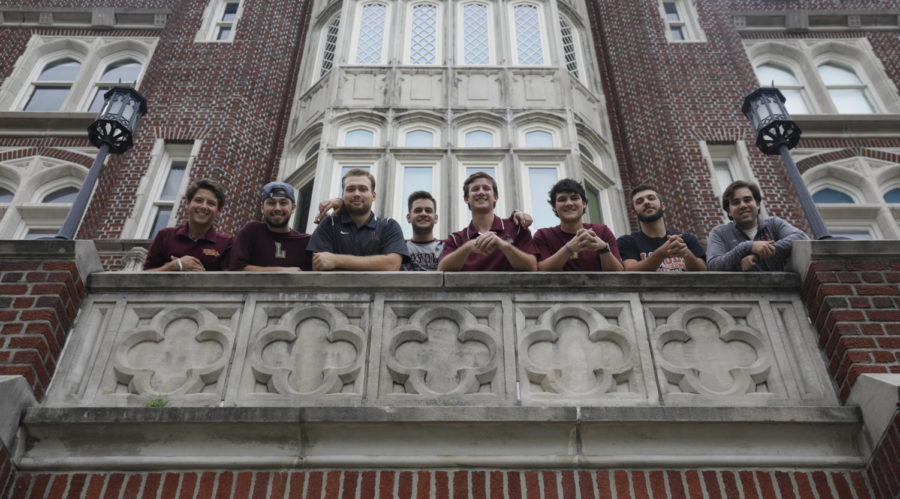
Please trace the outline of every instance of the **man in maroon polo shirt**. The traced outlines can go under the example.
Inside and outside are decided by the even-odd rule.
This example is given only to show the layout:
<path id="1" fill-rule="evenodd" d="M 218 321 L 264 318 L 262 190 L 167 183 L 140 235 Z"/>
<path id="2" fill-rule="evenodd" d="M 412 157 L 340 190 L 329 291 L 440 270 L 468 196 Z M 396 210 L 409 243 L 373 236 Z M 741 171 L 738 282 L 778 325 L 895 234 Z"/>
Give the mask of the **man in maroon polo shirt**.
<path id="1" fill-rule="evenodd" d="M 549 202 L 560 221 L 560 225 L 539 229 L 534 236 L 534 243 L 540 253 L 539 270 L 546 271 L 624 271 L 620 258 L 615 236 L 605 224 L 583 224 L 582 218 L 587 208 L 587 200 L 584 188 L 577 182 L 571 179 L 562 179 L 553 186 L 549 193 Z"/>
<path id="2" fill-rule="evenodd" d="M 476 172 L 467 178 L 463 185 L 464 199 L 472 213 L 472 220 L 468 227 L 451 235 L 445 242 L 438 266 L 438 271 L 509 271 L 513 270 L 528 271 L 537 271 L 537 251 L 533 245 L 531 233 L 528 229 L 517 225 L 510 219 L 502 219 L 494 215 L 493 210 L 499 197 L 496 181 L 485 172 Z"/>
<path id="3" fill-rule="evenodd" d="M 235 237 L 229 269 L 240 271 L 312 271 L 312 258 L 310 253 L 306 251 L 311 235 L 299 232 L 289 227 L 290 218 L 296 207 L 293 186 L 282 182 L 270 182 L 263 187 L 261 198 L 261 206 L 264 222 L 252 221 L 247 223 Z"/>
<path id="4" fill-rule="evenodd" d="M 187 192 L 188 206 L 188 222 L 182 225 L 163 229 L 158 232 L 151 245 L 143 267 L 147 271 L 219 271 L 224 269 L 232 243 L 232 235 L 215 231 L 213 224 L 217 215 L 224 205 L 224 195 L 217 185 L 207 180 L 200 180 L 191 184 Z"/>

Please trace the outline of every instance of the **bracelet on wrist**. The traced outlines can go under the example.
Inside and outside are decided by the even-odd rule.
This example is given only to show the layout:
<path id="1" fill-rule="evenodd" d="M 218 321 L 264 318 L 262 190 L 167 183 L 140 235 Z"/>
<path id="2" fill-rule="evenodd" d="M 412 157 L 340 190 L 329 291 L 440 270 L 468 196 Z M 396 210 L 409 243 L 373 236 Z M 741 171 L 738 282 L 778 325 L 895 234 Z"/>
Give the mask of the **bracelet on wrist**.
<path id="1" fill-rule="evenodd" d="M 178 271 L 183 271 L 183 266 L 181 261 L 180 258 L 175 260 L 177 267 Z"/>

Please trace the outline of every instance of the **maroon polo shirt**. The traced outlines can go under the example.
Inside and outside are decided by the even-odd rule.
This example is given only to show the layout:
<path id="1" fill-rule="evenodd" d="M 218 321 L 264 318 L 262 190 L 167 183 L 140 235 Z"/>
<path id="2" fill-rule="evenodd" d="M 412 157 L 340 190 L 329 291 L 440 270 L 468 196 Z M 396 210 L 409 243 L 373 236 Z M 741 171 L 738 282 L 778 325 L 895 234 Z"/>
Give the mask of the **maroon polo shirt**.
<path id="1" fill-rule="evenodd" d="M 538 255 L 539 253 L 533 244 L 531 232 L 526 228 L 522 228 L 514 223 L 511 219 L 503 219 L 494 215 L 493 223 L 490 230 L 506 241 L 511 243 L 520 250 L 529 254 Z M 503 253 L 498 249 L 487 255 L 470 253 L 460 271 L 515 271 Z M 468 227 L 458 232 L 452 234 L 445 241 L 444 247 L 440 259 L 451 253 L 479 234 L 474 225 L 470 222 Z"/>
<path id="2" fill-rule="evenodd" d="M 219 232 L 211 227 L 205 235 L 195 240 L 191 239 L 187 222 L 180 226 L 162 229 L 157 234 L 152 243 L 143 266 L 144 270 L 157 268 L 170 261 L 172 256 L 179 258 L 183 256 L 191 256 L 200 260 L 207 271 L 220 271 L 224 269 L 228 260 L 230 250 L 232 246 L 233 236 Z"/>
<path id="3" fill-rule="evenodd" d="M 284 234 L 270 231 L 265 223 L 251 220 L 238 233 L 235 239 L 228 268 L 232 270 L 239 270 L 248 265 L 252 265 L 268 267 L 276 266 L 285 267 L 299 267 L 304 271 L 312 270 L 312 255 L 306 250 L 311 236 L 292 229 Z"/>
<path id="4" fill-rule="evenodd" d="M 562 231 L 561 225 L 553 227 L 543 228 L 537 231 L 533 239 L 535 247 L 539 250 L 541 260 L 548 258 L 554 254 L 576 235 Z M 562 271 L 602 271 L 601 255 L 595 251 L 580 251 L 577 258 L 570 258 L 563 267 Z M 610 252 L 621 262 L 620 256 L 615 237 L 611 230 L 604 224 L 583 224 L 584 228 L 591 229 L 603 240 L 609 245 Z"/>

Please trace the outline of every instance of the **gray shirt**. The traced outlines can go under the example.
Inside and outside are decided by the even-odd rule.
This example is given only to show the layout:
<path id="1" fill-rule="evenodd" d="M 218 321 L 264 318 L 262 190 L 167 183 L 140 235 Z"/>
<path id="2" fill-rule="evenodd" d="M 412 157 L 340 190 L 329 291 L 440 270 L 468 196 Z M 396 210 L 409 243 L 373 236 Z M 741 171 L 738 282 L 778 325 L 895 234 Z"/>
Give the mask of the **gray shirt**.
<path id="1" fill-rule="evenodd" d="M 415 242 L 411 240 L 406 241 L 410 259 L 409 263 L 402 266 L 400 270 L 411 271 L 436 271 L 437 269 L 439 258 L 443 250 L 444 245 L 444 241 L 436 239 L 428 242 Z"/>
<path id="2" fill-rule="evenodd" d="M 752 270 L 757 271 L 784 271 L 786 262 L 789 257 L 794 241 L 808 239 L 806 234 L 778 217 L 771 217 L 759 218 L 757 235 L 752 240 L 733 222 L 717 226 L 710 233 L 706 252 L 708 269 L 712 271 L 740 271 L 740 261 L 752 252 L 752 245 L 754 241 L 774 241 L 776 253 L 773 257 L 759 260 Z"/>

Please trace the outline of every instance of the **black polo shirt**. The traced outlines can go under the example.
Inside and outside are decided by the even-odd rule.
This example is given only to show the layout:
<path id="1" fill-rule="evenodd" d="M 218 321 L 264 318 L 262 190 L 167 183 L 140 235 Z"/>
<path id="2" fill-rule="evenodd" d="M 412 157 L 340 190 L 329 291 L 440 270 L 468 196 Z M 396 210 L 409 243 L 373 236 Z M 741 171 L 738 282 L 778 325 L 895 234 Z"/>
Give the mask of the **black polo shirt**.
<path id="1" fill-rule="evenodd" d="M 322 220 L 314 232 L 307 248 L 312 253 L 323 252 L 359 256 L 384 255 L 395 253 L 401 255 L 404 263 L 409 263 L 408 249 L 399 224 L 391 218 L 378 218 L 373 213 L 361 227 L 357 227 L 350 216 L 344 212 L 337 215 L 329 216 Z"/>

